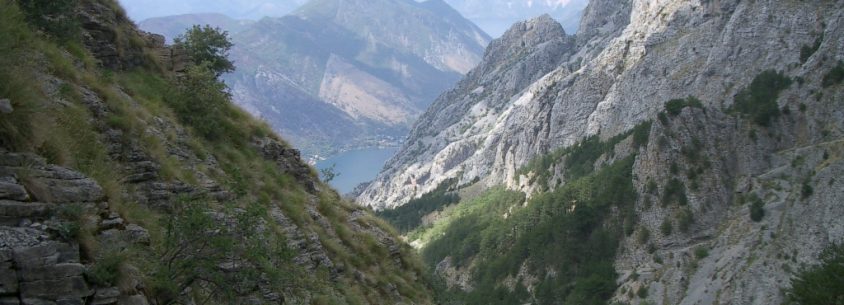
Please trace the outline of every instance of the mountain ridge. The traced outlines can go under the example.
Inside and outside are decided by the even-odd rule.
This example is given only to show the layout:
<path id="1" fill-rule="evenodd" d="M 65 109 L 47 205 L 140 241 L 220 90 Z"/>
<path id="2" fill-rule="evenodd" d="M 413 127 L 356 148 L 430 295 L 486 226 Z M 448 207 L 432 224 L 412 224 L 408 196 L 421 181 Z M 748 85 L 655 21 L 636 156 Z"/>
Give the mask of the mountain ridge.
<path id="1" fill-rule="evenodd" d="M 722 1 L 705 2 L 591 1 L 576 36 L 566 36 L 566 48 L 548 48 L 555 57 L 532 60 L 535 50 L 514 63 L 498 60 L 483 63 L 437 101 L 418 123 L 400 152 L 358 198 L 358 203 L 375 209 L 399 226 L 445 284 L 446 295 L 468 303 L 501 304 L 605 303 L 706 304 L 776 304 L 785 301 L 796 264 L 816 264 L 823 250 L 844 241 L 839 218 L 844 212 L 838 200 L 843 195 L 836 177 L 844 164 L 837 153 L 842 136 L 841 83 L 835 75 L 843 67 L 841 2 Z M 531 64 L 539 75 L 525 78 L 519 67 Z M 532 45 L 513 39 L 506 44 L 514 50 Z"/>
<path id="2" fill-rule="evenodd" d="M 300 154 L 266 125 L 234 105 L 223 83 L 205 65 L 183 55 L 187 50 L 164 44 L 164 37 L 138 30 L 113 0 L 78 1 L 54 11 L 52 6 L 20 6 L 16 1 L 0 1 L 0 66 L 0 184 L 0 304 L 36 304 L 368 304 L 401 303 L 432 304 L 432 289 L 411 249 L 403 243 L 391 228 L 365 210 L 344 200 L 320 179 Z"/>

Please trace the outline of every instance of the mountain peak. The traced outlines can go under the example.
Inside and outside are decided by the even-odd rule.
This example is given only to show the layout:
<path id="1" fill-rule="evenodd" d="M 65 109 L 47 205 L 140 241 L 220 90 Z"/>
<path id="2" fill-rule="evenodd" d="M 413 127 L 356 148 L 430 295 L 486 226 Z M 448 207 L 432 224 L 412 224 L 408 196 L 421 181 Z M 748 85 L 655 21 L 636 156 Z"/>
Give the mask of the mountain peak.
<path id="1" fill-rule="evenodd" d="M 503 59 L 519 53 L 526 49 L 531 49 L 550 41 L 565 39 L 567 35 L 561 24 L 556 21 L 549 14 L 545 14 L 529 20 L 519 22 L 515 24 L 500 38 L 493 41 L 487 51 L 485 62 L 491 61 L 499 61 Z"/>
<path id="2" fill-rule="evenodd" d="M 544 14 L 528 20 L 519 22 L 513 25 L 504 35 L 505 36 L 521 35 L 530 32 L 539 32 L 543 34 L 550 34 L 555 37 L 562 36 L 567 36 L 561 24 L 548 14 Z"/>

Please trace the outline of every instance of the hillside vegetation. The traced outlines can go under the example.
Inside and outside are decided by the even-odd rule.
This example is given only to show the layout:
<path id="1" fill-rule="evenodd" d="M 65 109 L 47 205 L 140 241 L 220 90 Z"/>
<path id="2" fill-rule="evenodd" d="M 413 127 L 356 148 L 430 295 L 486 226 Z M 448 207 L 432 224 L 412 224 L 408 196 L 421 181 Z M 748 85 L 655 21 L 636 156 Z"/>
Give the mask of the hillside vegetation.
<path id="1" fill-rule="evenodd" d="M 431 302 L 423 266 L 391 228 L 367 212 L 339 198 L 269 127 L 232 105 L 228 91 L 208 61 L 190 62 L 183 71 L 173 72 L 173 49 L 156 43 L 156 37 L 137 31 L 117 3 L 111 0 L 0 0 L 0 98 L 9 100 L 14 111 L 0 114 L 0 174 L 17 188 L 19 182 L 28 194 L 14 199 L 4 192 L 0 238 L 7 232 L 31 232 L 19 225 L 33 222 L 46 224 L 35 229 L 48 238 L 33 245 L 0 244 L 0 253 L 54 245 L 78 247 L 79 264 L 84 265 L 84 280 L 73 294 L 54 296 L 22 284 L 19 290 L 0 289 L 0 299 L 19 300 L 27 298 L 53 302 L 66 297 L 122 303 L 140 299 L 153 304 L 425 304 Z M 102 196 L 64 202 L 45 194 L 67 194 L 76 191 L 65 184 L 51 182 L 38 189 L 40 171 L 75 171 L 96 194 L 102 189 Z M 46 206 L 48 213 L 24 215 L 9 204 Z M 25 278 L 33 276 L 23 270 L 16 270 Z M 0 254 L 0 267 L 4 267 L 5 256 Z"/>

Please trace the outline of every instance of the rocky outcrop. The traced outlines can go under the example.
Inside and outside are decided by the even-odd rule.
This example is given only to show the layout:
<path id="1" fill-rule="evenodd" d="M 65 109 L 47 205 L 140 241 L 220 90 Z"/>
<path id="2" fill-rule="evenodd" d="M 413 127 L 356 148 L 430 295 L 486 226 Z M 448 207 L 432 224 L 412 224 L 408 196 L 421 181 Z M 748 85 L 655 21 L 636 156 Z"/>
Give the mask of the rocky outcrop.
<path id="1" fill-rule="evenodd" d="M 146 40 L 146 47 L 154 54 L 156 54 L 159 63 L 165 71 L 180 73 L 185 71 L 192 62 L 190 56 L 185 49 L 177 45 L 167 45 L 165 37 L 161 34 L 142 32 L 142 31 L 138 34 Z"/>
<path id="2" fill-rule="evenodd" d="M 260 151 L 264 158 L 275 163 L 280 171 L 291 175 L 304 184 L 311 193 L 316 194 L 318 190 L 319 181 L 314 170 L 302 161 L 301 155 L 299 151 L 284 144 L 275 139 L 269 138 L 252 140 L 255 148 Z"/>
<path id="3" fill-rule="evenodd" d="M 163 36 L 139 31 L 121 8 L 97 1 L 88 1 L 79 6 L 77 10 L 77 19 L 81 22 L 83 41 L 85 46 L 99 62 L 105 68 L 116 70 L 125 70 L 150 64 L 147 57 L 147 52 L 157 55 L 158 63 L 164 70 L 174 72 L 183 72 L 191 60 L 184 49 L 165 45 L 165 40 Z"/>
<path id="4" fill-rule="evenodd" d="M 83 41 L 85 45 L 101 63 L 105 67 L 118 70 L 141 66 L 144 62 L 143 46 L 136 43 L 128 34 L 135 34 L 127 31 L 132 23 L 124 13 L 104 3 L 93 1 L 89 1 L 78 7 L 77 16 L 83 28 Z"/>
<path id="5" fill-rule="evenodd" d="M 101 228 L 120 232 L 124 230 L 123 220 L 113 212 L 109 214 L 102 189 L 97 183 L 81 174 L 63 167 L 47 164 L 45 160 L 33 154 L 10 153 L 0 148 L 0 180 L 5 191 L 0 194 L 0 303 L 12 305 L 47 304 L 119 304 L 117 297 L 122 294 L 114 287 L 99 287 L 88 280 L 86 273 L 88 269 L 81 257 L 79 246 L 74 240 L 66 239 L 68 221 L 60 214 L 71 206 L 87 209 L 99 210 L 102 215 L 112 215 L 98 221 Z M 131 236 L 139 236 L 141 240 L 146 230 L 135 224 L 131 224 L 132 231 L 128 231 Z M 150 238 L 146 232 L 146 242 Z M 143 296 L 133 296 L 145 300 Z"/>

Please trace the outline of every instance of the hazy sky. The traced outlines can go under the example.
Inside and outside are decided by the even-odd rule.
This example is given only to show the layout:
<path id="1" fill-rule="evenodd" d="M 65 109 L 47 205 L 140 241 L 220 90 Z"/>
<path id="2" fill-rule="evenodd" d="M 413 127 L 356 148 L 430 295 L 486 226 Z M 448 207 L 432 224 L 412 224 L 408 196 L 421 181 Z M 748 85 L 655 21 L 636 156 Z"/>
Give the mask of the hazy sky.
<path id="1" fill-rule="evenodd" d="M 572 33 L 576 30 L 581 12 L 589 0 L 444 0 L 493 36 L 498 36 L 512 24 L 518 21 L 531 18 L 545 13 L 549 13 L 561 22 L 568 32 Z M 131 18 L 138 22 L 150 18 L 184 14 L 203 13 L 221 13 L 236 19 L 251 19 L 256 20 L 266 16 L 282 16 L 294 10 L 308 0 L 118 0 L 123 4 Z"/>

